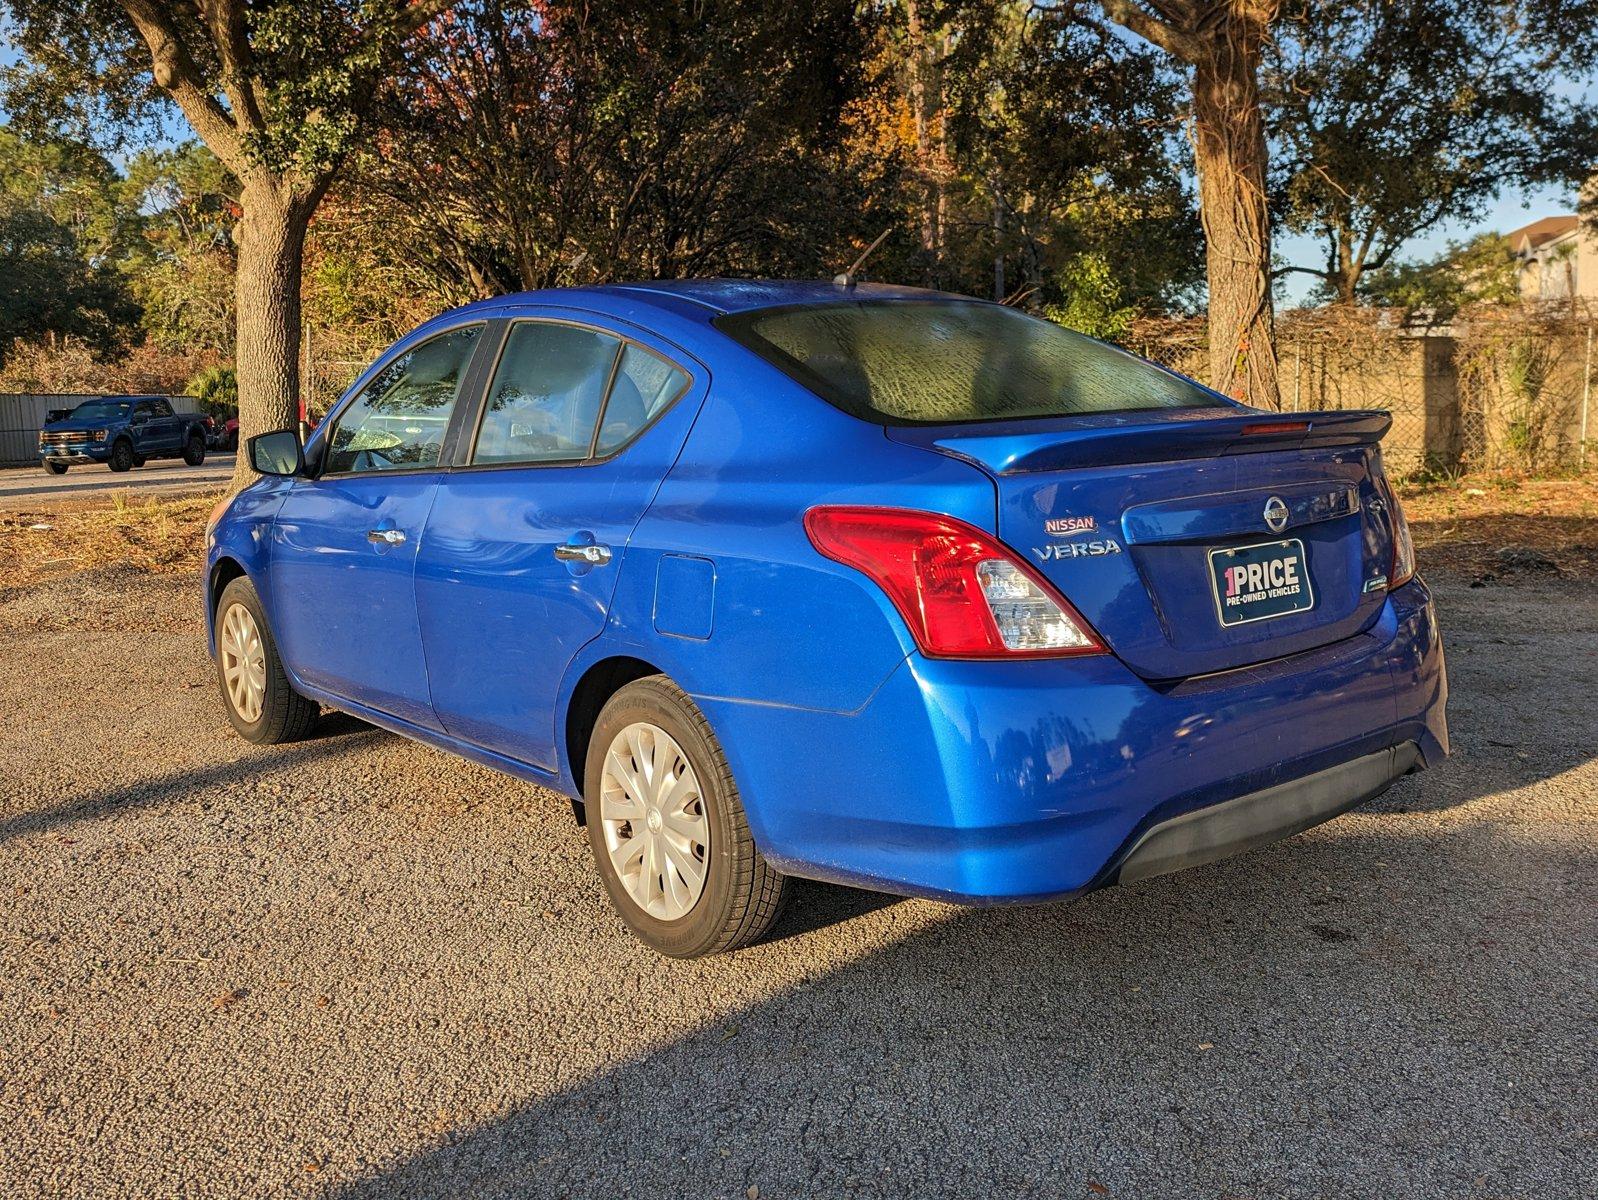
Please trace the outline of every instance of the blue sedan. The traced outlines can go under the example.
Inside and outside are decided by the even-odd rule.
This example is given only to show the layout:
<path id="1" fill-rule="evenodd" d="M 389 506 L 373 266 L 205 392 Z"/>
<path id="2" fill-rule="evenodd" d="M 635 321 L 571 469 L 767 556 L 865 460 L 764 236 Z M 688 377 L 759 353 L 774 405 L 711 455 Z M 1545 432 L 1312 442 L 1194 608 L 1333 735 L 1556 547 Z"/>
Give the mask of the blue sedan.
<path id="1" fill-rule="evenodd" d="M 205 606 L 222 695 L 237 732 L 258 744 L 304 737 L 323 704 L 570 796 L 614 906 L 643 941 L 667 955 L 694 956 L 746 946 L 770 928 L 793 876 L 972 904 L 1053 900 L 1210 861 L 1326 821 L 1447 754 L 1445 670 L 1438 623 L 1378 447 L 1390 418 L 1374 411 L 1281 414 L 1256 411 L 1124 352 L 1004 307 L 917 289 L 834 283 L 702 281 L 607 286 L 506 296 L 442 315 L 396 343 L 350 389 L 304 446 L 288 431 L 253 438 L 250 458 L 264 477 L 218 509 L 208 533 Z"/>

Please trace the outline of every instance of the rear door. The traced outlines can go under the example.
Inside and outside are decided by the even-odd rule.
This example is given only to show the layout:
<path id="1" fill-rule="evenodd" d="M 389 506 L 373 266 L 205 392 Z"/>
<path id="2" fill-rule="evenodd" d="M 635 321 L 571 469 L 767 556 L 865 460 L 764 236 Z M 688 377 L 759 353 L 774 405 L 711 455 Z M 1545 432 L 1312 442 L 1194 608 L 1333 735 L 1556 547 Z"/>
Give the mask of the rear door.
<path id="1" fill-rule="evenodd" d="M 176 415 L 169 401 L 161 397 L 150 401 L 153 415 L 151 426 L 155 431 L 154 435 L 158 449 L 164 452 L 179 450 L 183 447 L 184 420 Z"/>
<path id="2" fill-rule="evenodd" d="M 1290 419 L 1218 409 L 890 431 L 890 436 L 967 457 L 988 469 L 996 481 L 998 534 L 1051 580 L 1133 670 L 1152 680 L 1175 679 L 1241 667 L 1325 645 L 1356 634 L 1375 620 L 1385 599 L 1391 544 L 1390 519 L 1374 481 L 1380 465 L 1376 443 L 1389 424 L 1384 413 L 1303 414 Z"/>
<path id="3" fill-rule="evenodd" d="M 338 413 L 320 450 L 320 469 L 315 478 L 294 480 L 273 524 L 269 575 L 274 631 L 288 666 L 310 686 L 422 727 L 440 729 L 432 708 L 416 611 L 414 579 L 418 547 L 463 410 L 458 397 L 473 386 L 472 358 L 483 342 L 484 323 L 476 323 L 445 332 L 402 349 Z"/>
<path id="4" fill-rule="evenodd" d="M 621 323 L 537 310 L 510 324 L 477 424 L 463 439 L 458 465 L 438 488 L 417 565 L 417 605 L 433 701 L 445 730 L 464 740 L 548 771 L 556 765 L 555 701 L 571 658 L 603 629 L 631 533 L 679 451 L 708 382 L 704 370 L 673 348 Z"/>

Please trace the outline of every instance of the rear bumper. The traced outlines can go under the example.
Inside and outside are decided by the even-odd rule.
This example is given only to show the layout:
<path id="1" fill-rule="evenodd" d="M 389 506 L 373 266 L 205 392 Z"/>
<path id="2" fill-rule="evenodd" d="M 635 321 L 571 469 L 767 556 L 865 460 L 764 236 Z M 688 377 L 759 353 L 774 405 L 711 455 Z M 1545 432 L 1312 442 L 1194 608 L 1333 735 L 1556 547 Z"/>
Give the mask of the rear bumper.
<path id="1" fill-rule="evenodd" d="M 1393 593 L 1374 627 L 1341 643 L 1273 663 L 1163 688 L 1151 687 L 1112 657 L 1000 664 L 907 659 L 858 712 L 846 715 L 698 698 L 729 756 L 759 848 L 780 869 L 811 878 L 975 904 L 1046 900 L 1219 857 L 1306 829 L 1382 791 L 1398 773 L 1438 762 L 1447 752 L 1445 665 L 1430 596 L 1418 580 Z"/>
<path id="2" fill-rule="evenodd" d="M 1101 882 L 1127 883 L 1208 863 L 1302 832 L 1381 794 L 1398 778 L 1419 766 L 1421 756 L 1417 743 L 1409 742 L 1357 758 L 1264 790 L 1201 808 L 1156 824 L 1139 835 L 1115 861 Z"/>

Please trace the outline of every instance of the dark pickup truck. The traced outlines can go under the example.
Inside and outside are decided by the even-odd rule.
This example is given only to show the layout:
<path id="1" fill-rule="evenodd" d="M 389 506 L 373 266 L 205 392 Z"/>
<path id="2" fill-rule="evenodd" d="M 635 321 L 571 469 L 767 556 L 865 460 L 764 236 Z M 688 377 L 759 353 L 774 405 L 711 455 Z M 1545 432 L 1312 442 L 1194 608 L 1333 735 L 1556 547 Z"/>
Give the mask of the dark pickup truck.
<path id="1" fill-rule="evenodd" d="M 156 396 L 117 396 L 92 399 L 75 407 L 63 418 L 48 422 L 39 434 L 38 453 L 45 471 L 59 475 L 75 464 L 106 463 L 115 472 L 124 472 L 152 458 L 181 457 L 192 467 L 203 463 L 207 447 L 206 421 L 197 414 L 176 414 L 168 398 Z"/>

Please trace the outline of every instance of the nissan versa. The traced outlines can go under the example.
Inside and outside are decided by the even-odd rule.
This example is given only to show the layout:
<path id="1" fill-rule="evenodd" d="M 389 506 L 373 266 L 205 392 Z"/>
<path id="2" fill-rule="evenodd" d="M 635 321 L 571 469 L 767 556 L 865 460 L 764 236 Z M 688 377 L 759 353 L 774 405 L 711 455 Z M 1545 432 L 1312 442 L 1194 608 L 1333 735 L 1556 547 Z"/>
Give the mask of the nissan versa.
<path id="1" fill-rule="evenodd" d="M 206 613 L 221 689 L 236 730 L 258 744 L 303 737 L 323 704 L 572 796 L 606 888 L 626 923 L 652 948 L 682 957 L 742 947 L 770 928 L 791 875 L 974 904 L 1058 899 L 1216 859 L 1327 820 L 1447 754 L 1444 655 L 1432 606 L 1378 448 L 1390 418 L 1376 411 L 1267 414 L 1130 355 L 1003 306 L 913 289 L 850 284 L 704 281 L 596 287 L 508 296 L 447 313 L 399 341 L 360 378 L 303 447 L 291 431 L 252 438 L 249 454 L 264 478 L 219 507 L 208 534 Z"/>

